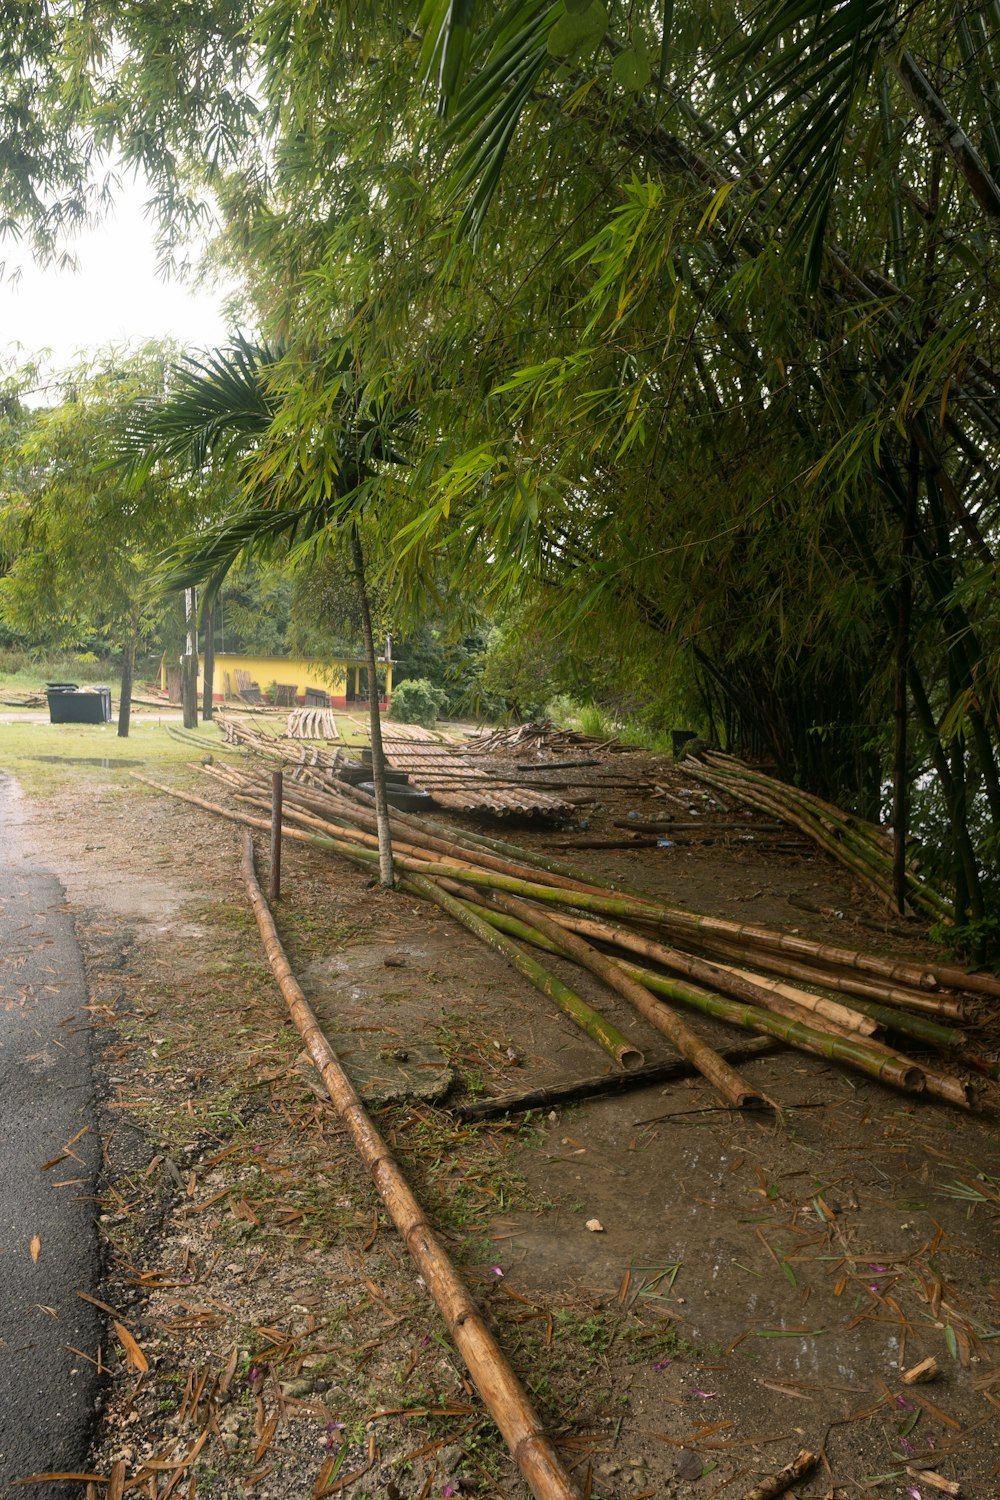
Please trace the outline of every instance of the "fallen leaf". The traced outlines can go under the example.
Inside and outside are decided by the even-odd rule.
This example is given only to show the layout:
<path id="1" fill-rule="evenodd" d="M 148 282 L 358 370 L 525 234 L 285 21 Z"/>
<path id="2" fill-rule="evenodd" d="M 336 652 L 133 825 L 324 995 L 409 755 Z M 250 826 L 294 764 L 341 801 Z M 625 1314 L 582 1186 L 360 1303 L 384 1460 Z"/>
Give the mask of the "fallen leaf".
<path id="1" fill-rule="evenodd" d="M 41 1238 L 36 1234 L 32 1239 L 30 1245 L 30 1252 L 33 1262 L 37 1264 L 41 1253 Z"/>
<path id="2" fill-rule="evenodd" d="M 129 1331 L 120 1323 L 116 1321 L 113 1326 L 116 1334 L 124 1350 L 127 1362 L 132 1369 L 141 1374 L 147 1372 L 149 1368 L 148 1361 L 141 1348 Z"/>

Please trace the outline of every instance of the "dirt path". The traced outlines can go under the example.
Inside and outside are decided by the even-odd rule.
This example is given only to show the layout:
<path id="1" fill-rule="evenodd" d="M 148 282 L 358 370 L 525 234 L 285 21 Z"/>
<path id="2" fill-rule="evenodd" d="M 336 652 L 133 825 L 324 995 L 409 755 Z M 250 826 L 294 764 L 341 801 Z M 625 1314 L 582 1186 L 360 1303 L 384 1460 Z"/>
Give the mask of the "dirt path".
<path id="1" fill-rule="evenodd" d="M 503 1125 L 460 1126 L 431 1102 L 386 1106 L 379 1120 L 593 1500 L 743 1494 L 806 1446 L 824 1452 L 822 1465 L 794 1491 L 803 1497 L 942 1493 L 905 1470 L 929 1463 L 973 1500 L 998 1494 L 1000 1374 L 992 1364 L 1000 1291 L 995 1239 L 1000 1157 L 993 1118 L 962 1116 L 788 1052 L 748 1065 L 749 1076 L 786 1107 L 782 1127 L 722 1111 L 701 1083 L 679 1083 Z M 88 958 L 104 1089 L 106 1293 L 135 1346 L 108 1336 L 93 1356 L 109 1374 L 95 1474 L 121 1458 L 143 1494 L 278 1497 L 343 1493 L 354 1500 L 525 1493 L 344 1137 L 288 1024 L 246 907 L 232 830 L 112 773 L 75 790 L 67 783 L 33 808 L 32 831 L 66 884 Z M 279 925 L 295 966 L 337 1043 L 373 1101 L 418 1078 L 429 1100 L 443 1089 L 491 1092 L 600 1071 L 592 1045 L 471 937 L 408 897 L 370 892 L 358 872 L 288 847 Z M 916 944 L 854 927 L 852 918 L 808 916 L 795 901 L 856 914 L 859 898 L 820 857 L 733 840 L 725 844 L 575 856 L 699 909 L 910 953 Z M 613 1017 L 651 1058 L 663 1054 L 658 1037 L 621 1007 Z M 900 1372 L 933 1354 L 942 1369 L 935 1384 L 904 1388 Z M 590 810 L 592 828 L 630 809 Z"/>

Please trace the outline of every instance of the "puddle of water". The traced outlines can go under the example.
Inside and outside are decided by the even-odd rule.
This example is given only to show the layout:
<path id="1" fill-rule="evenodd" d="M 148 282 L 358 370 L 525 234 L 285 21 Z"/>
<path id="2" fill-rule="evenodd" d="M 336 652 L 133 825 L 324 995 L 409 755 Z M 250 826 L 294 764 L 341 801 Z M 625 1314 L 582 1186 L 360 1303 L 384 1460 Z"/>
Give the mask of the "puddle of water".
<path id="1" fill-rule="evenodd" d="M 104 769 L 139 766 L 145 763 L 140 759 L 98 757 L 51 755 L 40 755 L 33 758 L 38 761 L 47 763 L 96 765 Z"/>

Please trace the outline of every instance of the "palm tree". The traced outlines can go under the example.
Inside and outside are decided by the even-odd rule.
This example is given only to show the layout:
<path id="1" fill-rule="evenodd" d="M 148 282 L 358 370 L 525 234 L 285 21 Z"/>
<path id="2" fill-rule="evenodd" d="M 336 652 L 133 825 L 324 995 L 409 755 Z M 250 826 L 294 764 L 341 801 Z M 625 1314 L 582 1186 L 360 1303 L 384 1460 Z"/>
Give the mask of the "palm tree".
<path id="1" fill-rule="evenodd" d="M 239 501 L 225 518 L 181 539 L 169 552 L 163 581 L 177 591 L 204 585 L 203 605 L 210 608 L 229 570 L 242 558 L 271 555 L 277 547 L 297 544 L 304 552 L 323 543 L 333 529 L 341 531 L 347 543 L 357 595 L 368 671 L 373 780 L 379 845 L 380 884 L 391 888 L 394 878 L 378 696 L 375 648 L 360 522 L 377 489 L 380 471 L 404 461 L 396 442 L 409 421 L 409 413 L 355 406 L 348 392 L 349 359 L 343 350 L 335 348 L 326 357 L 325 378 L 336 391 L 327 422 L 312 446 L 321 450 L 322 484 L 318 486 L 304 474 L 301 448 L 295 462 L 276 477 L 269 448 L 282 407 L 275 378 L 284 357 L 283 349 L 236 337 L 230 347 L 183 361 L 176 369 L 177 389 L 163 400 L 134 402 L 115 458 L 137 486 L 160 461 L 197 471 L 212 463 L 228 468 L 234 476 Z"/>

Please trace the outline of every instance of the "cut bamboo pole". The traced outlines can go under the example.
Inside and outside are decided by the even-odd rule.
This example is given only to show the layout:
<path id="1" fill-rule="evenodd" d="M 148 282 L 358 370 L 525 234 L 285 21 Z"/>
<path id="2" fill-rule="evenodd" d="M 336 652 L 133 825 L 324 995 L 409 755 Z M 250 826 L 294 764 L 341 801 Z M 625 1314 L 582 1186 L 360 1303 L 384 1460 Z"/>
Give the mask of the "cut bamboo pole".
<path id="1" fill-rule="evenodd" d="M 873 1018 L 851 1007 L 825 996 L 815 994 L 779 980 L 773 979 L 736 966 L 719 964 L 711 966 L 749 982 L 755 987 L 787 1001 L 801 1010 L 834 1021 L 848 1030 L 863 1036 L 872 1036 L 878 1028 L 878 1022 Z"/>
<path id="2" fill-rule="evenodd" d="M 644 986 L 627 974 L 615 960 L 604 955 L 577 935 L 567 931 L 531 905 L 509 897 L 494 897 L 493 905 L 537 927 L 542 933 L 561 945 L 566 955 L 593 973 L 621 995 L 667 1038 L 681 1055 L 694 1065 L 728 1103 L 735 1108 L 775 1108 L 772 1102 L 754 1088 L 676 1015 L 659 1004 Z"/>
<path id="3" fill-rule="evenodd" d="M 671 948 L 623 928 L 561 912 L 554 914 L 554 921 L 569 930 L 653 960 L 687 977 L 728 994 L 733 998 L 776 1010 L 792 1019 L 803 1019 L 802 1011 L 812 1012 L 865 1035 L 871 1035 L 876 1028 L 836 1001 L 813 995 L 728 965 L 717 964 Z"/>
<path id="4" fill-rule="evenodd" d="M 880 982 L 876 978 L 815 966 L 783 956 L 746 949 L 735 943 L 715 938 L 702 944 L 713 953 L 723 957 L 766 967 L 775 973 L 827 988 L 834 988 L 850 996 L 858 996 L 892 1006 L 907 1008 L 951 1020 L 964 1021 L 967 1017 L 967 1007 L 960 998 L 928 991 L 918 991 Z"/>
<path id="5" fill-rule="evenodd" d="M 617 1096 L 645 1088 L 698 1076 L 699 1070 L 686 1060 L 650 1063 L 629 1073 L 609 1072 L 595 1076 L 477 1100 L 452 1107 L 448 1112 L 456 1119 L 471 1122 L 495 1118 L 505 1114 L 552 1108 L 585 1099 L 612 1095 Z M 728 1063 L 741 1064 L 770 1056 L 784 1048 L 778 1040 L 761 1038 L 727 1050 L 721 1054 Z"/>
<path id="6" fill-rule="evenodd" d="M 880 1043 L 862 1040 L 829 1021 L 825 1027 L 803 1025 L 799 1020 L 717 995 L 630 965 L 621 966 L 655 994 L 687 1004 L 735 1024 L 764 1032 L 833 1060 L 846 1062 L 897 1086 L 923 1088 L 955 1104 L 969 1105 L 968 1085 L 956 1078 L 918 1064 Z M 623 908 L 644 926 L 650 925 L 650 912 L 672 913 L 674 909 L 658 908 L 647 902 L 624 902 L 559 889 L 475 869 L 457 861 L 446 863 L 400 854 L 399 867 L 418 876 L 431 875 L 446 885 L 452 882 L 468 883 L 474 896 L 477 889 L 514 891 L 553 905 L 581 906 L 602 912 Z M 346 838 L 333 838 L 289 827 L 285 834 L 328 854 L 336 854 L 370 869 L 377 857 L 374 849 L 362 847 L 355 829 L 345 829 Z M 229 820 L 267 830 L 270 820 L 230 811 L 195 795 L 163 786 L 133 771 L 136 780 Z M 538 986 L 555 997 L 559 982 L 553 987 L 549 975 Z M 536 936 L 527 939 L 545 948 L 549 940 L 536 929 Z M 811 979 L 828 985 L 833 982 L 829 974 L 812 974 Z M 969 1064 L 990 1074 L 994 1070 L 971 1058 Z M 749 928 L 749 933 L 780 937 L 763 929 Z M 812 945 L 818 952 L 851 952 Z M 770 954 L 766 961 L 769 967 L 779 968 Z M 716 937 L 712 939 L 718 950 L 726 946 Z M 750 960 L 758 965 L 764 961 L 755 953 Z M 700 930 L 702 919 L 692 919 L 696 930 Z M 839 974 L 836 983 L 846 985 L 846 979 Z M 532 962 L 517 949 L 523 963 Z M 438 891 L 434 899 L 445 898 L 445 892 Z M 736 924 L 720 924 L 731 930 Z M 937 1001 L 949 997 L 925 997 Z"/>
<path id="7" fill-rule="evenodd" d="M 917 1064 L 868 1039 L 852 1033 L 844 1034 L 707 991 L 684 981 L 658 974 L 639 965 L 627 963 L 621 967 L 656 995 L 685 1004 L 734 1025 L 776 1037 L 793 1047 L 833 1061 L 843 1062 L 883 1081 L 914 1092 L 923 1092 L 927 1086 L 924 1070 Z M 490 907 L 479 908 L 485 919 L 549 951 L 558 951 L 557 945 L 537 929 Z M 954 1102 L 967 1103 L 966 1098 L 959 1098 L 956 1088 Z"/>
<path id="8" fill-rule="evenodd" d="M 405 886 L 437 904 L 507 959 L 537 988 L 551 999 L 593 1039 L 599 1042 L 622 1067 L 639 1066 L 643 1061 L 643 1053 L 610 1022 L 555 976 L 551 974 L 516 945 L 426 877 L 414 872 L 404 882 Z"/>
<path id="9" fill-rule="evenodd" d="M 562 1464 L 535 1411 L 444 1248 L 432 1229 L 388 1146 L 377 1131 L 293 975 L 255 874 L 251 835 L 244 834 L 242 868 L 253 910 L 275 979 L 336 1108 L 418 1270 L 437 1305 L 478 1390 L 536 1500 L 581 1500 L 580 1492 Z"/>

